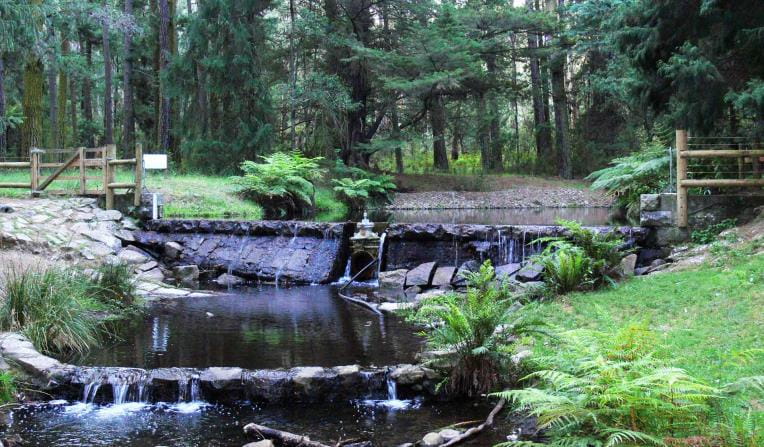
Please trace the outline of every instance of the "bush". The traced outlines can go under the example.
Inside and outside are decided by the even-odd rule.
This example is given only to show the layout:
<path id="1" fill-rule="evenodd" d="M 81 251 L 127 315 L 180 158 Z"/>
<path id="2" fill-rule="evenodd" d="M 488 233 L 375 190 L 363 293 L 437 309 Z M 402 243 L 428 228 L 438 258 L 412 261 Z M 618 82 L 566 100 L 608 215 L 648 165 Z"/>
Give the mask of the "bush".
<path id="1" fill-rule="evenodd" d="M 702 229 L 692 231 L 691 236 L 693 242 L 697 244 L 709 244 L 715 242 L 719 234 L 724 231 L 733 228 L 737 225 L 737 219 L 726 219 L 717 224 L 714 224 Z"/>
<path id="2" fill-rule="evenodd" d="M 663 437 L 700 434 L 711 404 L 731 394 L 745 384 L 761 390 L 762 378 L 741 379 L 738 383 L 719 387 L 709 385 L 678 368 L 673 367 L 661 354 L 661 349 L 656 344 L 657 336 L 642 326 L 631 325 L 614 334 L 580 330 L 563 333 L 563 344 L 550 355 L 535 358 L 541 369 L 522 379 L 534 385 L 528 388 L 495 393 L 517 404 L 520 410 L 525 411 L 538 418 L 539 427 L 545 430 L 550 446 L 563 446 L 666 445 Z M 502 445 L 529 445 L 511 442 Z"/>
<path id="3" fill-rule="evenodd" d="M 612 284 L 619 275 L 620 262 L 624 254 L 621 248 L 625 241 L 615 232 L 601 233 L 583 228 L 578 222 L 559 220 L 556 222 L 567 230 L 567 234 L 562 237 L 551 237 L 538 239 L 539 241 L 548 244 L 543 252 L 535 257 L 534 261 L 545 267 L 545 281 L 550 288 L 558 294 L 562 294 L 576 290 L 585 290 L 598 287 L 604 284 Z"/>
<path id="4" fill-rule="evenodd" d="M 643 194 L 660 192 L 669 182 L 670 155 L 667 148 L 657 140 L 644 145 L 639 151 L 627 156 L 614 159 L 609 167 L 591 173 L 587 178 L 594 181 L 592 185 L 593 189 L 603 190 L 615 198 L 620 206 L 626 207 L 630 216 L 637 216 L 639 211 L 640 195 Z"/>
<path id="5" fill-rule="evenodd" d="M 453 393 L 473 396 L 495 390 L 507 373 L 513 351 L 511 345 L 519 337 L 535 333 L 542 333 L 542 321 L 535 316 L 534 306 L 523 306 L 512 297 L 507 287 L 494 281 L 494 269 L 487 260 L 477 272 L 466 274 L 467 292 L 463 295 L 452 293 L 425 300 L 417 312 L 409 319 L 419 323 L 438 321 L 443 323 L 427 334 L 429 348 L 450 352 L 454 365 L 447 383 L 448 390 Z"/>
<path id="6" fill-rule="evenodd" d="M 95 302 L 91 293 L 92 285 L 89 278 L 78 272 L 56 267 L 52 267 L 40 270 L 30 269 L 22 270 L 12 269 L 7 275 L 2 293 L 4 299 L 0 312 L 0 329 L 11 331 L 18 331 L 27 336 L 40 351 L 48 353 L 67 351 L 83 352 L 98 342 L 99 334 L 99 323 L 92 312 Z"/>
<path id="7" fill-rule="evenodd" d="M 382 174 L 375 174 L 359 168 L 351 167 L 347 167 L 340 161 L 338 161 L 334 171 L 337 176 L 342 178 L 331 180 L 334 185 L 334 190 L 340 200 L 345 203 L 352 209 L 360 210 L 366 208 L 367 204 L 376 205 L 380 205 L 389 203 L 392 197 L 392 193 L 396 188 L 393 177 Z"/>
<path id="8" fill-rule="evenodd" d="M 242 187 L 241 195 L 262 205 L 266 215 L 282 217 L 294 215 L 312 208 L 314 203 L 315 188 L 314 182 L 322 178 L 324 172 L 320 167 L 319 162 L 322 158 L 308 158 L 296 152 L 290 153 L 277 152 L 271 155 L 262 157 L 264 163 L 256 163 L 252 161 L 246 161 L 241 164 L 241 168 L 244 172 L 244 176 L 232 178 L 233 182 Z"/>
<path id="9" fill-rule="evenodd" d="M 134 303 L 135 299 L 136 287 L 133 281 L 132 268 L 128 265 L 120 263 L 114 264 L 105 264 L 96 269 L 96 274 L 94 279 L 90 283 L 90 294 L 96 297 L 105 304 L 109 305 L 113 305 L 123 309 L 131 307 Z"/>
<path id="10" fill-rule="evenodd" d="M 0 403 L 7 403 L 13 400 L 15 396 L 16 391 L 15 380 L 14 376 L 8 372 L 2 372 L 0 375 Z"/>

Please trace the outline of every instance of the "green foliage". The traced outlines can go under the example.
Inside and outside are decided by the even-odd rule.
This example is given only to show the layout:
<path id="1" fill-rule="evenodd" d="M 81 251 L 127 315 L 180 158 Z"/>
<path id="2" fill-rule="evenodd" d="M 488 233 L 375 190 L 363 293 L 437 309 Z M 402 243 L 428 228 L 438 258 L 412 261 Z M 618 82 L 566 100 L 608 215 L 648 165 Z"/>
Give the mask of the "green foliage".
<path id="1" fill-rule="evenodd" d="M 542 333 L 543 322 L 535 316 L 533 304 L 524 306 L 513 298 L 507 286 L 494 281 L 495 271 L 488 260 L 476 272 L 466 274 L 467 290 L 466 295 L 452 293 L 427 299 L 410 319 L 420 323 L 437 321 L 443 322 L 426 334 L 431 348 L 450 352 L 454 365 L 446 386 L 450 392 L 472 396 L 495 390 L 501 383 L 502 377 L 508 373 L 509 359 L 513 352 L 511 344 L 519 337 Z"/>
<path id="2" fill-rule="evenodd" d="M 130 265 L 119 263 L 112 264 L 104 264 L 98 267 L 95 272 L 94 279 L 90 282 L 91 286 L 91 294 L 96 297 L 105 304 L 113 305 L 119 308 L 126 309 L 131 307 L 135 302 L 136 287 L 133 278 L 132 269 Z"/>
<path id="3" fill-rule="evenodd" d="M 91 293 L 92 284 L 87 277 L 77 271 L 55 267 L 40 270 L 32 269 L 22 270 L 12 269 L 7 275 L 2 293 L 4 299 L 0 312 L 0 326 L 3 330 L 19 331 L 28 337 L 39 350 L 48 353 L 67 351 L 83 352 L 98 342 L 99 336 L 99 322 L 91 311 L 95 302 Z"/>
<path id="4" fill-rule="evenodd" d="M 0 403 L 6 403 L 10 402 L 14 400 L 16 391 L 15 380 L 14 376 L 9 372 L 2 372 L 0 375 Z"/>
<path id="5" fill-rule="evenodd" d="M 724 231 L 736 227 L 737 223 L 737 219 L 726 219 L 716 224 L 710 225 L 706 228 L 693 230 L 691 234 L 692 241 L 697 244 L 709 244 L 714 242 L 717 240 L 717 236 Z"/>
<path id="6" fill-rule="evenodd" d="M 636 215 L 639 209 L 640 195 L 659 192 L 668 184 L 670 156 L 667 149 L 661 144 L 657 142 L 651 142 L 642 147 L 639 151 L 627 156 L 615 159 L 611 162 L 611 166 L 591 173 L 586 179 L 593 180 L 592 188 L 605 191 L 616 199 L 618 204 L 627 208 L 630 215 Z"/>
<path id="7" fill-rule="evenodd" d="M 545 267 L 545 281 L 552 291 L 562 294 L 578 290 L 585 290 L 598 287 L 604 284 L 612 284 L 619 275 L 618 268 L 624 253 L 621 249 L 624 240 L 615 232 L 602 233 L 584 228 L 578 223 L 573 221 L 558 220 L 558 224 L 566 229 L 566 236 L 543 238 L 538 240 L 548 244 L 543 252 L 536 256 L 534 260 Z"/>
<path id="8" fill-rule="evenodd" d="M 314 182 L 322 178 L 324 171 L 319 165 L 320 157 L 314 158 L 309 158 L 295 152 L 291 153 L 278 152 L 267 156 L 262 157 L 264 163 L 257 163 L 247 160 L 240 165 L 245 174 L 241 177 L 232 177 L 233 182 L 242 187 L 242 195 L 247 198 L 253 200 L 262 206 L 267 215 L 276 216 L 292 215 L 312 208 L 314 204 L 313 198 L 316 190 Z"/>
<path id="9" fill-rule="evenodd" d="M 713 402 L 729 395 L 724 387 L 714 387 L 676 367 L 661 355 L 664 349 L 656 344 L 657 336 L 642 325 L 630 325 L 614 333 L 580 330 L 568 331 L 561 335 L 563 342 L 554 353 L 536 358 L 541 369 L 523 378 L 533 386 L 524 389 L 503 391 L 495 394 L 516 403 L 518 408 L 538 418 L 539 427 L 545 429 L 551 446 L 610 446 L 621 445 L 638 446 L 665 445 L 664 436 L 675 434 L 688 435 L 699 434 L 699 427 Z M 759 378 L 751 380 L 753 388 L 760 388 Z"/>

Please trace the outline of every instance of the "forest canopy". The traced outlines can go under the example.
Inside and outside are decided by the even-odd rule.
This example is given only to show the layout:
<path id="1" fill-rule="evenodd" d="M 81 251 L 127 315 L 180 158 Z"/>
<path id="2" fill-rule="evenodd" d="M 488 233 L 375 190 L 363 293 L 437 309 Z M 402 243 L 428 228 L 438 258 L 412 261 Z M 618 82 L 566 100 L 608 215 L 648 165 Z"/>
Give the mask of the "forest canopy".
<path id="1" fill-rule="evenodd" d="M 150 151 L 170 154 L 174 170 L 213 173 L 235 173 L 242 162 L 278 151 L 293 151 L 354 167 L 403 172 L 410 163 L 423 163 L 426 169 L 449 171 L 457 163 L 472 164 L 477 171 L 583 176 L 655 139 L 669 145 L 673 128 L 683 127 L 698 135 L 762 137 L 764 124 L 764 5 L 760 0 L 527 0 L 523 1 L 343 0 L 100 0 L 0 0 L 0 159 L 24 158 L 32 147 L 76 147 L 115 143 L 123 154 L 131 154 L 137 141 Z"/>

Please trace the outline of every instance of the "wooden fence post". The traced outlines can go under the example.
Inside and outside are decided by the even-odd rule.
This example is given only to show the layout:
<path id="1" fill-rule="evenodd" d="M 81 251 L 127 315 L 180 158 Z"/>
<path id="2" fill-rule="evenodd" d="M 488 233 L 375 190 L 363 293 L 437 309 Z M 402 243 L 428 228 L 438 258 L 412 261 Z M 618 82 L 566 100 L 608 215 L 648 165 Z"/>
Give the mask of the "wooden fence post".
<path id="1" fill-rule="evenodd" d="M 687 187 L 682 184 L 687 178 L 687 160 L 682 153 L 688 150 L 688 139 L 686 130 L 677 129 L 676 132 L 677 189 L 676 204 L 676 223 L 679 228 L 686 228 L 688 225 L 688 192 Z"/>
<path id="2" fill-rule="evenodd" d="M 108 186 L 113 182 L 113 175 L 112 171 L 113 167 L 110 166 L 110 160 L 112 159 L 113 151 L 116 147 L 113 145 L 108 145 L 103 148 L 103 178 L 105 198 L 105 208 L 108 210 L 114 209 L 114 190 Z"/>
<path id="3" fill-rule="evenodd" d="M 31 177 L 30 179 L 31 193 L 34 197 L 38 195 L 38 191 L 40 175 L 40 154 L 45 151 L 35 147 L 30 148 L 30 173 Z"/>
<path id="4" fill-rule="evenodd" d="M 79 187 L 80 191 L 80 195 L 85 195 L 86 191 L 86 187 L 87 175 L 85 161 L 86 152 L 84 147 L 78 147 L 79 159 L 79 163 L 80 177 L 79 181 L 80 185 Z"/>
<path id="5" fill-rule="evenodd" d="M 135 149 L 135 173 L 134 202 L 134 206 L 139 207 L 141 204 L 142 191 L 143 169 L 143 151 L 141 143 L 137 143 Z"/>

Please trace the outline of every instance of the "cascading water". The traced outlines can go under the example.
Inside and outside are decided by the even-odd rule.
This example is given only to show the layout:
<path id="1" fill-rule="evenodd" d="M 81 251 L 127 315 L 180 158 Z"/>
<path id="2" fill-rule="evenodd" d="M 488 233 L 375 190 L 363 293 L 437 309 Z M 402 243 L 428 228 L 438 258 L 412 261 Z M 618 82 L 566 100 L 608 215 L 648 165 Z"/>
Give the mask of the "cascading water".
<path id="1" fill-rule="evenodd" d="M 376 278 L 378 279 L 382 270 L 383 260 L 384 249 L 384 245 L 387 233 L 383 232 L 380 236 L 377 257 L 378 262 L 377 263 L 377 267 Z"/>
<path id="2" fill-rule="evenodd" d="M 391 378 L 389 376 L 387 379 L 387 391 L 388 397 L 387 395 L 388 400 L 392 401 L 394 400 L 398 400 L 397 393 L 397 382 Z"/>
<path id="3" fill-rule="evenodd" d="M 286 247 L 288 249 L 292 247 L 298 236 L 299 226 L 296 224 L 292 227 L 293 235 Z M 279 285 L 279 280 L 284 266 L 286 263 L 288 258 L 285 258 L 284 262 L 280 263 L 274 278 L 277 289 Z"/>

